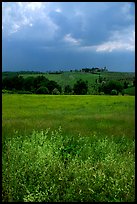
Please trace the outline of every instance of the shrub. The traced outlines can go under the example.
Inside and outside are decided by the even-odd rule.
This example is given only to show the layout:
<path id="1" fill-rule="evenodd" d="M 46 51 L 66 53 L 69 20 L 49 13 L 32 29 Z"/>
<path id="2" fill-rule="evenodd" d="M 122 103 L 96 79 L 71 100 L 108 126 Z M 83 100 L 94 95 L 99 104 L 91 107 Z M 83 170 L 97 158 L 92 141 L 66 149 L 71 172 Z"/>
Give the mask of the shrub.
<path id="1" fill-rule="evenodd" d="M 60 93 L 58 89 L 56 88 L 54 88 L 52 92 L 52 94 L 57 95 L 61 94 Z"/>
<path id="2" fill-rule="evenodd" d="M 117 95 L 117 93 L 118 95 L 117 90 L 113 89 L 111 92 L 111 95 Z"/>
<path id="3" fill-rule="evenodd" d="M 18 91 L 15 93 L 22 94 L 32 94 L 32 92 L 30 91 L 25 91 L 21 90 L 23 91 Z"/>
<path id="4" fill-rule="evenodd" d="M 36 90 L 36 94 L 48 94 L 49 92 L 47 88 L 48 87 L 41 87 Z"/>

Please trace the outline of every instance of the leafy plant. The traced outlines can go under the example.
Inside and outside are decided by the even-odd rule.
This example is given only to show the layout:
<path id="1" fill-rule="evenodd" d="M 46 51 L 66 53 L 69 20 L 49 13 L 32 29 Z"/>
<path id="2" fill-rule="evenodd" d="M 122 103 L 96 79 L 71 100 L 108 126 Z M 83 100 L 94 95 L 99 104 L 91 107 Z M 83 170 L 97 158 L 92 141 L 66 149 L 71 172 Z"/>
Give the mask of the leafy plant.
<path id="1" fill-rule="evenodd" d="M 48 94 L 49 92 L 49 90 L 45 87 L 40 87 L 36 90 L 36 94 Z"/>
<path id="2" fill-rule="evenodd" d="M 118 94 L 117 90 L 113 89 L 112 88 L 111 95 L 117 95 Z"/>
<path id="3" fill-rule="evenodd" d="M 16 131 L 13 137 L 5 143 L 3 151 L 3 168 L 2 177 L 3 181 L 2 185 L 3 189 L 3 201 L 46 202 L 57 202 L 74 201 L 87 202 L 85 201 L 94 202 L 111 202 L 121 202 L 134 201 L 135 192 L 134 191 L 135 183 L 134 145 L 134 141 L 129 139 L 124 136 L 119 138 L 102 136 L 100 137 L 94 134 L 89 137 L 85 136 L 82 137 L 80 134 L 76 137 L 63 134 L 62 128 L 60 126 L 59 129 L 52 131 L 49 129 L 38 131 L 33 131 L 31 135 L 22 136 Z"/>

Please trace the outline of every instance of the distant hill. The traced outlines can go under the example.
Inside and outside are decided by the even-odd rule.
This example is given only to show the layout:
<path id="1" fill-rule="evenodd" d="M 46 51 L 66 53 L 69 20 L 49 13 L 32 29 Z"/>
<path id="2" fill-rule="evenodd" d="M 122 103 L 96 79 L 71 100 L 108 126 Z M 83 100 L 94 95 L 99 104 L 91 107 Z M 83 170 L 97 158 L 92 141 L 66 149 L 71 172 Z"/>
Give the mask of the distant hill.
<path id="1" fill-rule="evenodd" d="M 72 88 L 74 84 L 75 84 L 77 80 L 81 79 L 85 81 L 88 81 L 89 91 L 89 93 L 93 92 L 94 88 L 95 90 L 95 85 L 100 81 L 107 81 L 112 80 L 119 81 L 123 83 L 126 81 L 128 83 L 129 87 L 132 86 L 133 82 L 133 81 L 135 78 L 135 73 L 133 72 L 112 72 L 108 71 L 98 72 L 98 71 L 93 73 L 91 72 L 86 72 L 79 70 L 74 70 L 76 71 L 69 70 L 71 71 L 65 71 L 51 72 L 46 73 L 29 71 L 13 72 L 2 72 L 2 78 L 6 77 L 7 76 L 11 76 L 16 75 L 23 76 L 23 78 L 40 76 L 44 75 L 47 79 L 55 81 L 62 87 L 64 88 L 66 85 L 70 85 Z"/>

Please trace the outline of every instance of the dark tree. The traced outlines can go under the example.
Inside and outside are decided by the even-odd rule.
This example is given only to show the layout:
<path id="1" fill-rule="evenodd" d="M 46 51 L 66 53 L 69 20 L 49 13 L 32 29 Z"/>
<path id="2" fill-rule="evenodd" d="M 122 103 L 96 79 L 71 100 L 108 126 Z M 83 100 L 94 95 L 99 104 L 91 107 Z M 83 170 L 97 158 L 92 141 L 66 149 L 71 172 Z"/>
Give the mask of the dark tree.
<path id="1" fill-rule="evenodd" d="M 129 84 L 126 80 L 124 83 L 124 89 L 128 88 L 128 84 Z"/>
<path id="2" fill-rule="evenodd" d="M 24 79 L 24 90 L 28 91 L 32 91 L 34 88 L 34 77 L 28 77 Z"/>
<path id="3" fill-rule="evenodd" d="M 66 85 L 64 89 L 64 93 L 67 94 L 73 93 L 72 92 L 72 87 L 71 89 L 70 85 Z"/>
<path id="4" fill-rule="evenodd" d="M 13 81 L 11 77 L 4 77 L 2 80 L 2 89 L 11 90 L 12 90 L 13 86 Z"/>
<path id="5" fill-rule="evenodd" d="M 36 94 L 48 94 L 49 92 L 49 90 L 45 87 L 40 87 L 36 90 Z"/>
<path id="6" fill-rule="evenodd" d="M 113 89 L 111 92 L 111 95 L 117 95 L 118 94 L 117 90 Z"/>
<path id="7" fill-rule="evenodd" d="M 21 76 L 16 75 L 16 76 L 9 77 L 5 77 L 2 81 L 2 88 L 4 89 L 11 90 L 15 89 L 13 90 L 23 90 L 24 78 Z"/>
<path id="8" fill-rule="evenodd" d="M 49 91 L 49 92 L 51 95 L 53 91 L 56 87 L 61 94 L 61 86 L 56 82 L 52 80 L 50 80 L 47 85 L 47 87 Z"/>
<path id="9" fill-rule="evenodd" d="M 81 79 L 77 81 L 74 85 L 73 89 L 75 94 L 79 95 L 83 95 L 87 94 L 88 88 L 88 84 L 87 80 L 86 82 Z"/>
<path id="10" fill-rule="evenodd" d="M 43 86 L 47 87 L 49 80 L 45 77 L 42 75 L 43 76 L 38 76 L 34 78 L 34 86 L 35 90 L 36 90 L 42 86 Z"/>
<path id="11" fill-rule="evenodd" d="M 101 88 L 100 86 L 100 91 L 102 91 L 106 94 L 111 94 L 112 89 L 113 90 L 116 90 L 118 92 L 116 93 L 122 92 L 123 88 L 124 88 L 122 84 L 120 82 L 111 80 L 112 81 L 106 82 L 108 83 L 102 84 Z"/>
<path id="12" fill-rule="evenodd" d="M 133 81 L 133 86 L 135 86 L 135 77 Z"/>

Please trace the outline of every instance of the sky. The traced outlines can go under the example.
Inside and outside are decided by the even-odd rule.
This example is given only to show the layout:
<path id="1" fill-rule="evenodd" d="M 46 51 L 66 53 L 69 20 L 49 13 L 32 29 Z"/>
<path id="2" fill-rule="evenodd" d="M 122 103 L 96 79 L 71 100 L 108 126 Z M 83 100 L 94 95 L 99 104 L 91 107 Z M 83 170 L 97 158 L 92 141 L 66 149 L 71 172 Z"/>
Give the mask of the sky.
<path id="1" fill-rule="evenodd" d="M 65 70 L 98 67 L 102 68 L 106 66 L 109 71 L 135 72 L 135 6 L 133 2 L 2 2 L 2 71 L 19 71 L 23 70 L 28 71 L 41 71 L 43 72 L 57 70 Z"/>

